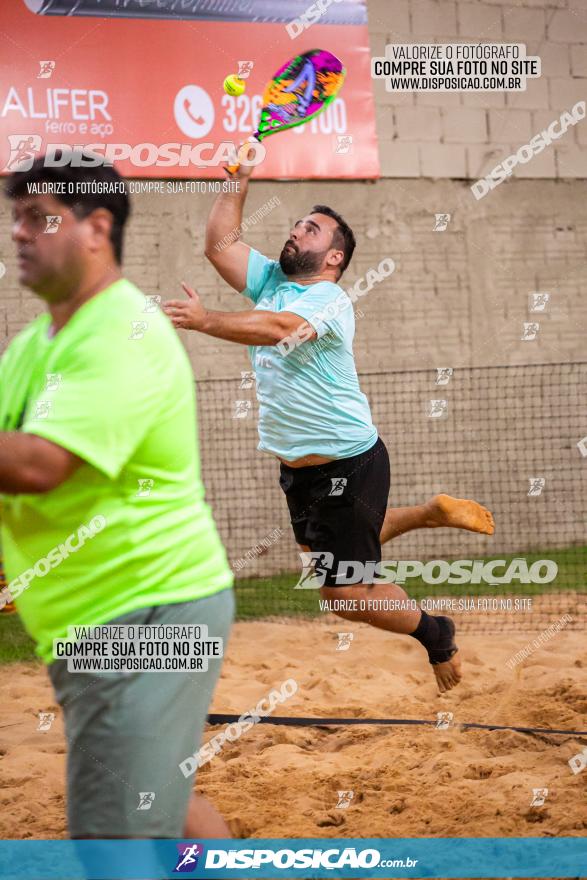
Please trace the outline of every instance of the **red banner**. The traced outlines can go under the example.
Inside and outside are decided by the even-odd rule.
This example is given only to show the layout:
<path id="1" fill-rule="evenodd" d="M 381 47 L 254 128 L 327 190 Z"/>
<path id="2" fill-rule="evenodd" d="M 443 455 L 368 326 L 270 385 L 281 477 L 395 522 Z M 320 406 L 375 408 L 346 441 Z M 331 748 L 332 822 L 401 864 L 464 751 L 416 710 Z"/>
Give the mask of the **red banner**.
<path id="1" fill-rule="evenodd" d="M 306 3 L 279 3 L 281 21 L 255 21 L 254 6 L 267 0 L 247 0 L 252 13 L 237 20 L 232 15 L 177 17 L 176 4 L 138 5 L 136 17 L 129 12 L 131 0 L 75 1 L 68 10 L 68 0 L 27 0 L 34 12 L 21 0 L 11 0 L 0 8 L 2 84 L 0 88 L 0 168 L 5 174 L 44 153 L 59 155 L 58 145 L 94 145 L 95 152 L 113 159 L 122 174 L 131 177 L 189 178 L 221 178 L 229 144 L 239 144 L 256 130 L 265 84 L 290 57 L 319 46 L 340 57 L 348 73 L 339 97 L 318 117 L 303 126 L 265 139 L 266 157 L 255 173 L 260 178 L 373 178 L 379 175 L 366 12 L 362 0 L 347 0 L 350 21 L 364 19 L 363 23 L 328 23 L 328 14 L 309 26 L 311 6 L 296 17 Z M 239 61 L 246 84 L 244 95 L 230 96 L 222 88 L 226 75 L 239 73 Z M 343 4 L 333 3 L 331 17 L 341 22 Z M 92 14 L 91 5 L 99 11 L 112 6 L 109 18 Z"/>

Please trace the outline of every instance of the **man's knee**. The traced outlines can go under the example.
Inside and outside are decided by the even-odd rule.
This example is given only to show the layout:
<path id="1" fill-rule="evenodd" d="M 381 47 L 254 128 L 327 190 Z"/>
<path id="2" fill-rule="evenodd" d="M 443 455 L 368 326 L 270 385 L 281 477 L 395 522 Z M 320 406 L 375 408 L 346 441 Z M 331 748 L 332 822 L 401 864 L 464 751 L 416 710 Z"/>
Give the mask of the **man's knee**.
<path id="1" fill-rule="evenodd" d="M 320 590 L 321 596 L 327 603 L 327 609 L 336 615 L 344 619 L 351 621 L 359 621 L 364 619 L 364 611 L 361 610 L 361 597 L 358 592 L 368 585 L 360 584 L 356 585 L 335 587 L 323 586 Z"/>

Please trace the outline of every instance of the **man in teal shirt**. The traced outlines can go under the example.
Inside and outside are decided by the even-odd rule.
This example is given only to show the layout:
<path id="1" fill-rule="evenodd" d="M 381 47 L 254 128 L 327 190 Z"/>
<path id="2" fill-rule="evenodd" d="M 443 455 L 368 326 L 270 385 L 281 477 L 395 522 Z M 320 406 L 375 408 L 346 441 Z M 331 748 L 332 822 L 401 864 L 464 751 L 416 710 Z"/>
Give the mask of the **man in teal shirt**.
<path id="1" fill-rule="evenodd" d="M 183 284 L 189 301 L 172 300 L 163 307 L 177 328 L 193 329 L 215 337 L 248 345 L 255 373 L 259 406 L 259 448 L 281 460 L 280 485 L 286 496 L 295 538 L 302 552 L 311 554 L 322 578 L 321 595 L 330 603 L 338 599 L 336 614 L 346 619 L 363 621 L 389 631 L 413 636 L 425 647 L 441 693 L 452 688 L 461 680 L 461 666 L 454 639 L 455 625 L 449 617 L 434 617 L 413 607 L 402 587 L 375 580 L 383 542 L 415 528 L 448 526 L 490 534 L 495 530 L 490 512 L 475 502 L 439 494 L 424 504 L 407 508 L 387 508 L 391 474 L 388 453 L 372 422 L 368 401 L 361 391 L 353 358 L 354 316 L 351 299 L 338 284 L 353 255 L 356 242 L 352 230 L 339 213 L 324 205 L 316 205 L 294 224 L 277 261 L 266 258 L 233 236 L 242 226 L 242 216 L 252 165 L 242 163 L 236 174 L 240 190 L 218 195 L 207 224 L 206 254 L 225 282 L 251 300 L 255 308 L 237 313 L 206 310 L 195 291 Z M 348 563 L 356 565 L 357 577 L 348 577 Z M 373 606 L 392 609 L 373 612 Z M 339 584 L 341 569 L 346 578 Z"/>
<path id="2" fill-rule="evenodd" d="M 269 308 L 277 312 L 295 312 L 296 316 L 305 318 L 314 329 L 313 338 L 304 341 L 301 336 L 286 337 L 275 346 L 250 346 L 251 361 L 255 371 L 260 406 L 259 429 L 259 449 L 275 455 L 285 461 L 296 461 L 315 454 L 331 459 L 349 458 L 368 451 L 377 442 L 377 431 L 372 422 L 367 399 L 360 389 L 353 354 L 354 316 L 350 301 L 340 286 L 328 280 L 309 285 L 297 277 L 285 278 L 280 264 L 251 249 L 248 257 L 246 296 L 254 303 L 256 311 Z M 340 307 L 335 307 L 340 293 L 347 299 Z M 316 219 L 328 216 L 313 208 Z M 316 222 L 308 217 L 307 223 Z"/>
<path id="3" fill-rule="evenodd" d="M 225 822 L 203 798 L 190 798 L 191 782 L 181 773 L 179 764 L 198 748 L 221 661 L 210 660 L 207 672 L 173 662 L 165 672 L 137 670 L 73 671 L 55 654 L 54 640 L 67 638 L 69 628 L 101 625 L 165 628 L 168 624 L 207 625 L 209 635 L 226 641 L 233 613 L 232 576 L 205 497 L 200 475 L 193 376 L 187 355 L 157 303 L 121 276 L 123 232 L 130 207 L 121 177 L 110 167 L 45 167 L 43 156 L 27 171 L 13 173 L 5 187 L 13 207 L 13 238 L 17 251 L 20 282 L 46 302 L 47 309 L 12 340 L 0 363 L 0 489 L 2 493 L 2 545 L 8 585 L 0 597 L 2 603 L 13 601 L 48 671 L 64 714 L 68 746 L 68 824 L 72 838 L 226 836 Z M 56 233 L 46 234 L 47 217 L 60 217 Z M 77 183 L 89 185 L 89 195 L 78 192 Z"/>

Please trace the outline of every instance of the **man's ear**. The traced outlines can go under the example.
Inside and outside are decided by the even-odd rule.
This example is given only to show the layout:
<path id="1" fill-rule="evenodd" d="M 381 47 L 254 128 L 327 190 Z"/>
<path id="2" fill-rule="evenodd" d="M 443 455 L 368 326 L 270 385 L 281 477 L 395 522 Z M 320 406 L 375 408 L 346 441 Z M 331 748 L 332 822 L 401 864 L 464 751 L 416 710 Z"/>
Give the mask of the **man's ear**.
<path id="1" fill-rule="evenodd" d="M 332 249 L 329 254 L 327 258 L 327 265 L 331 267 L 340 267 L 344 259 L 344 251 L 336 249 Z"/>
<path id="2" fill-rule="evenodd" d="M 114 220 L 112 213 L 105 208 L 97 208 L 88 215 L 85 219 L 89 226 L 90 246 L 93 251 L 101 250 L 105 245 L 110 243 L 111 232 Z"/>

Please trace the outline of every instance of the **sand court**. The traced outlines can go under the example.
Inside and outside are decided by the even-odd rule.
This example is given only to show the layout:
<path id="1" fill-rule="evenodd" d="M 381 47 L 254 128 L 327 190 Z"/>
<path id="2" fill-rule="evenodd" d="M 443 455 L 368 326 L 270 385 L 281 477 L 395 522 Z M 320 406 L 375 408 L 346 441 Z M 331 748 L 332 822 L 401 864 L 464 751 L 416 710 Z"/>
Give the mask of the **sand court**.
<path id="1" fill-rule="evenodd" d="M 447 729 L 414 726 L 303 728 L 256 724 L 233 742 L 226 740 L 218 754 L 198 771 L 196 787 L 224 813 L 234 835 L 245 837 L 322 837 L 583 836 L 587 830 L 586 771 L 573 773 L 568 761 L 587 746 L 587 738 L 458 729 L 463 722 L 584 730 L 587 725 L 587 651 L 582 631 L 562 631 L 516 666 L 505 664 L 529 642 L 530 634 L 463 634 L 460 639 L 465 675 L 462 685 L 440 698 L 424 652 L 416 642 L 357 624 L 343 623 L 333 617 L 314 621 L 236 623 L 211 711 L 242 714 L 288 679 L 295 679 L 298 691 L 275 708 L 275 714 L 292 716 L 437 719 L 437 713 L 453 713 Z M 16 663 L 0 668 L 0 702 L 4 708 L 0 734 L 0 828 L 3 839 L 65 838 L 65 742 L 61 716 L 43 667 L 34 663 Z M 48 732 L 39 731 L 38 712 L 55 712 L 56 718 Z M 347 650 L 336 650 L 342 628 L 354 635 Z M 204 742 L 223 728 L 208 727 Z"/>

